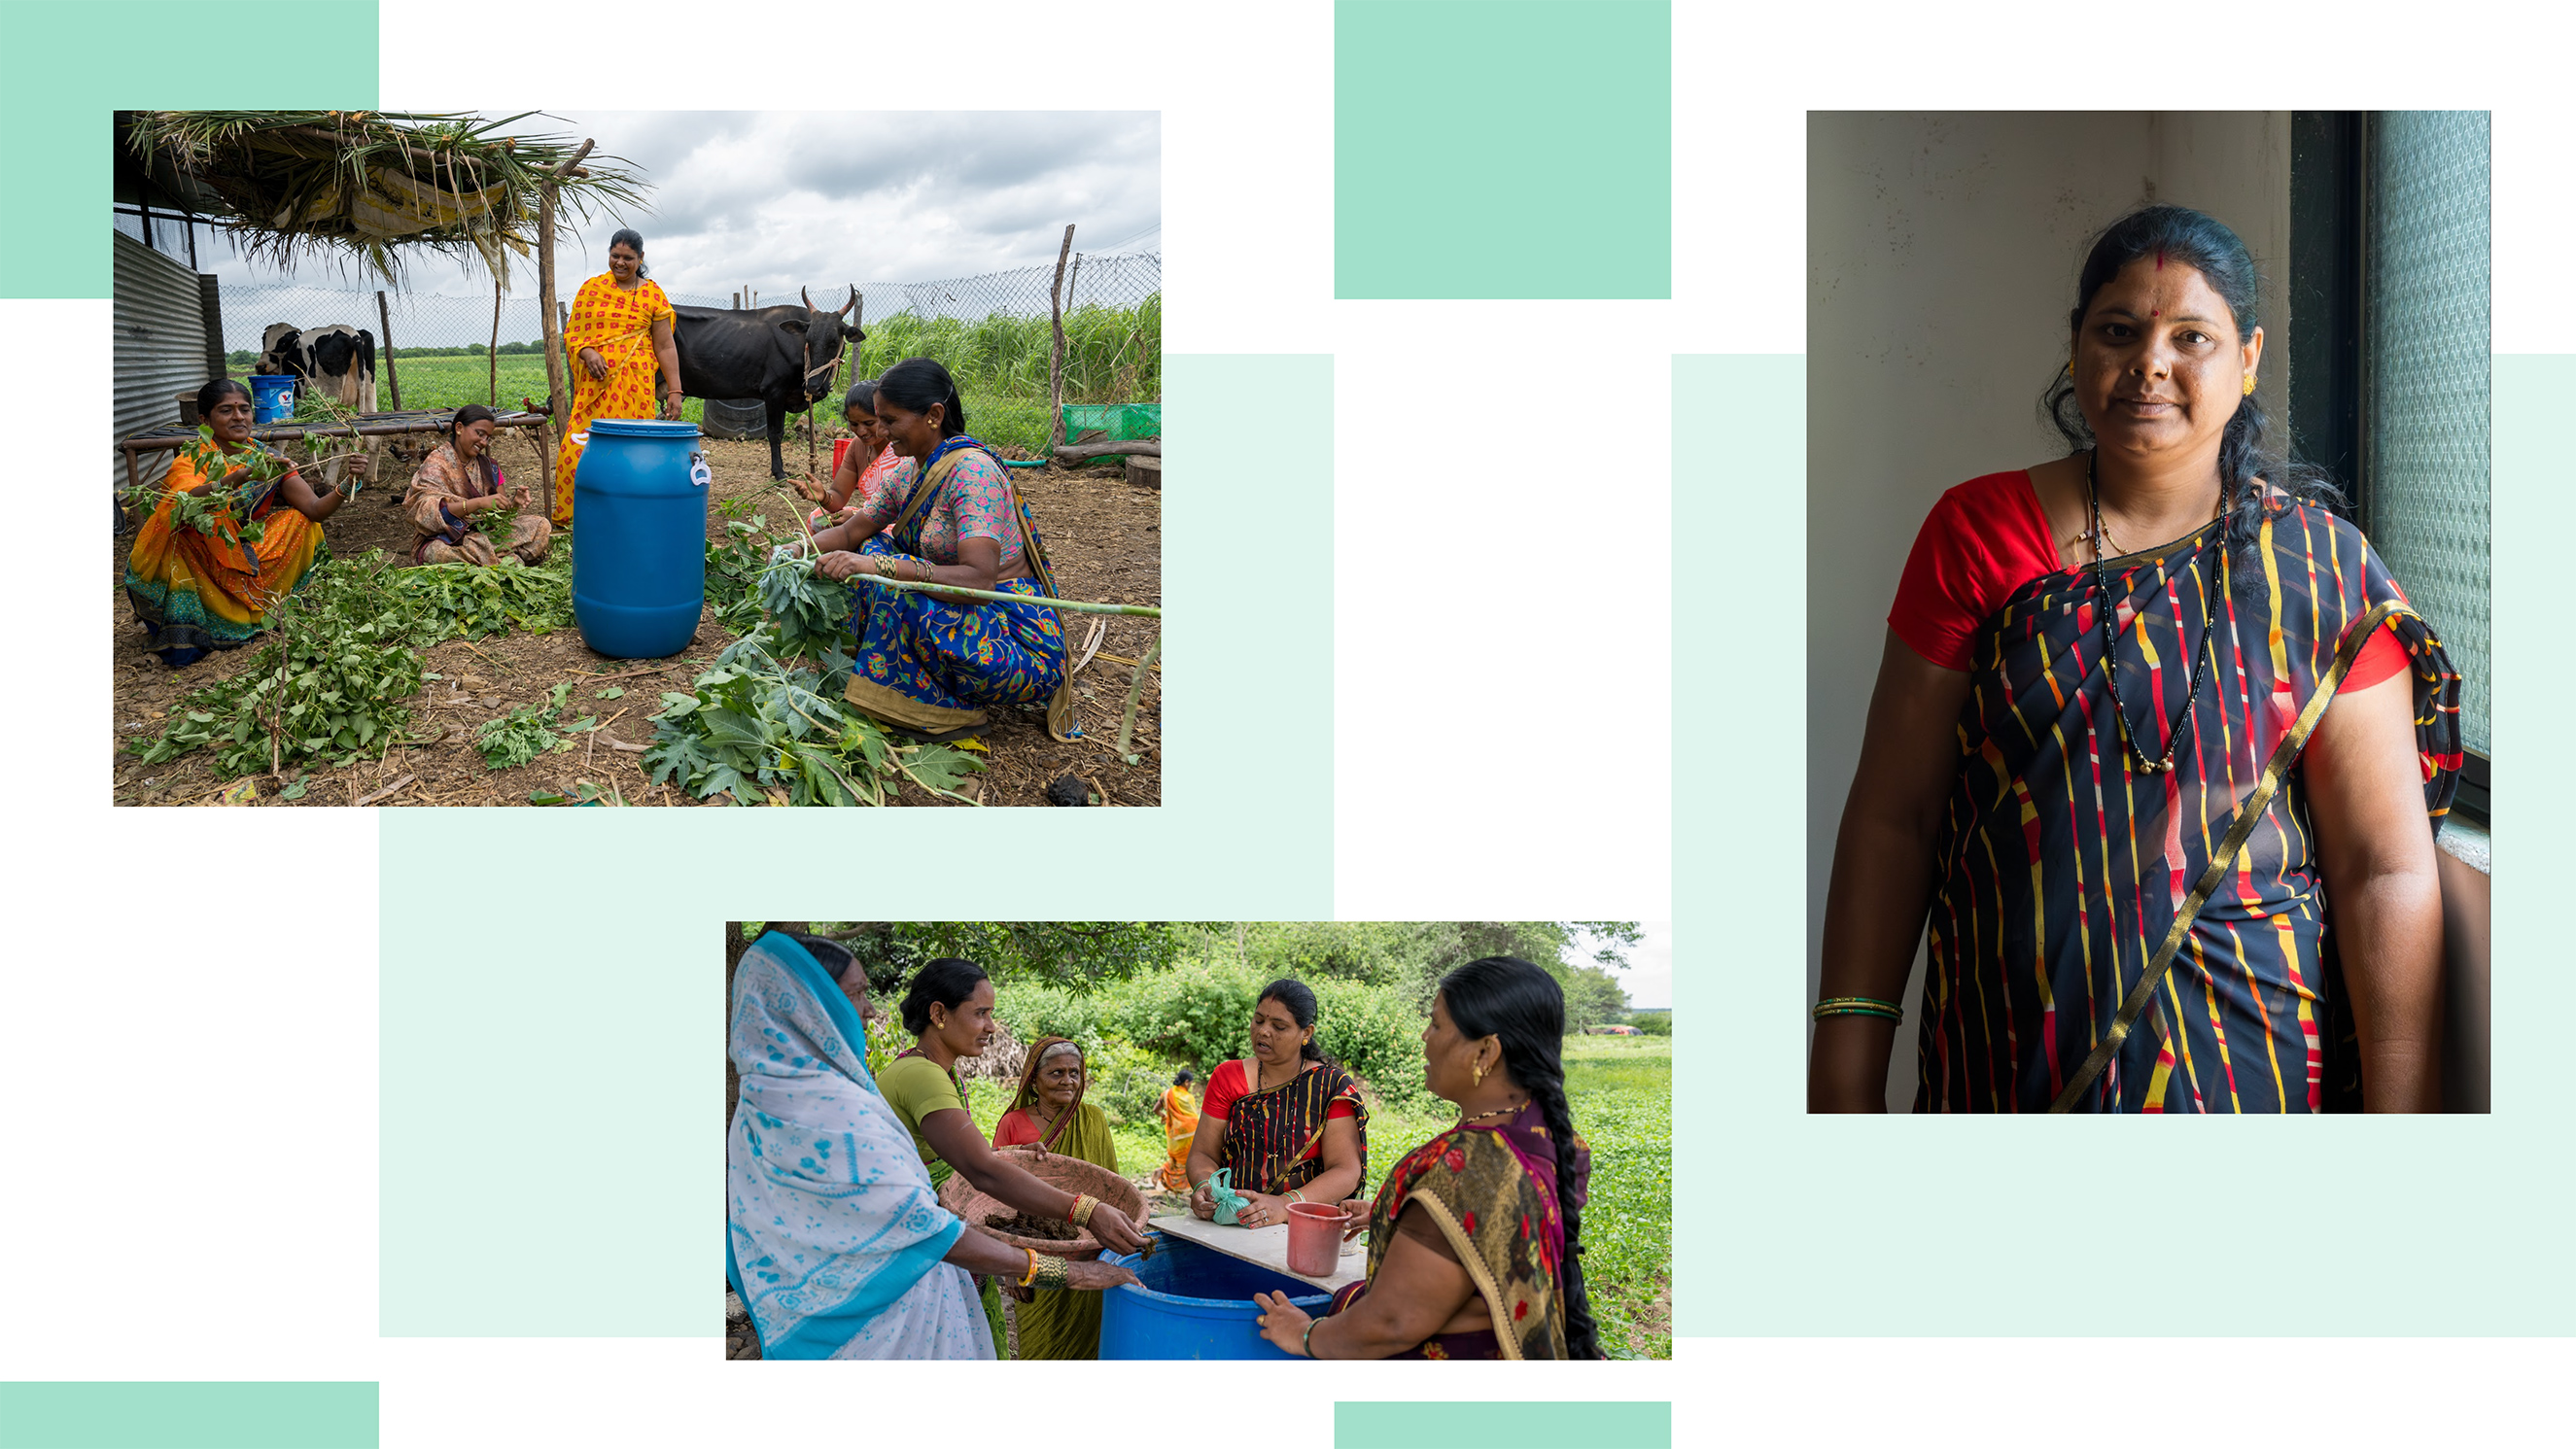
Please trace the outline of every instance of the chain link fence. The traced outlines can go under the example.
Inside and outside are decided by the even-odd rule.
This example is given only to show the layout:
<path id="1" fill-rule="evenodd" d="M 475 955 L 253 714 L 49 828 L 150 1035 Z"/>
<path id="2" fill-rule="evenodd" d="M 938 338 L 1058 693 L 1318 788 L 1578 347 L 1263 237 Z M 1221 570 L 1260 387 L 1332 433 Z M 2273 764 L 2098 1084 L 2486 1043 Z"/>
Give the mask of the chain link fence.
<path id="1" fill-rule="evenodd" d="M 496 312 L 492 297 L 229 282 L 220 289 L 224 348 L 232 374 L 245 377 L 255 366 L 266 328 L 279 322 L 306 329 L 344 323 L 377 336 L 379 406 L 451 408 L 498 394 L 505 405 L 547 394 L 538 298 L 504 295 Z M 1054 268 L 1050 265 L 934 281 L 859 284 L 868 339 L 861 366 L 869 376 L 907 355 L 937 356 L 975 394 L 1014 399 L 1043 399 L 1052 338 L 1048 324 Z M 1159 401 L 1161 254 L 1075 254 L 1066 265 L 1067 401 Z M 745 290 L 725 295 L 669 293 L 674 304 L 721 309 L 796 304 L 798 292 Z M 848 282 L 815 282 L 806 287 L 818 307 L 840 307 L 850 295 Z M 580 279 L 566 278 L 560 298 L 566 307 Z"/>
<path id="2" fill-rule="evenodd" d="M 224 348 L 236 366 L 255 362 L 266 327 L 280 322 L 303 328 L 344 324 L 376 333 L 380 359 L 389 342 L 397 357 L 413 352 L 491 347 L 496 331 L 502 356 L 538 348 L 542 335 L 538 298 L 504 296 L 496 319 L 492 297 L 227 282 L 221 289 Z M 993 317 L 1048 318 L 1052 266 L 925 282 L 859 284 L 865 317 L 878 322 L 897 316 L 973 324 Z M 1076 255 L 1067 264 L 1065 312 L 1069 315 L 1086 306 L 1118 311 L 1135 310 L 1160 296 L 1160 255 Z M 668 293 L 674 304 L 715 308 L 796 304 L 798 292 L 746 290 L 728 295 Z M 817 306 L 837 307 L 848 299 L 850 282 L 808 284 Z M 573 278 L 560 294 L 566 307 L 580 281 Z"/>

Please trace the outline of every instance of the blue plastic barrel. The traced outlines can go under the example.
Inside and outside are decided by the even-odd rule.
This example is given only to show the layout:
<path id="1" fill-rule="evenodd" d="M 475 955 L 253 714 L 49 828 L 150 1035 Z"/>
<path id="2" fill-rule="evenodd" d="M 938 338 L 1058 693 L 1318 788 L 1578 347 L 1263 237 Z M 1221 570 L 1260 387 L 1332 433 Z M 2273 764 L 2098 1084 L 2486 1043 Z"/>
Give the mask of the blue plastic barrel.
<path id="1" fill-rule="evenodd" d="M 572 604 L 580 634 L 592 650 L 613 658 L 652 659 L 674 655 L 692 642 L 702 611 L 710 475 L 698 427 L 693 423 L 604 419 L 592 422 L 575 474 Z"/>
<path id="2" fill-rule="evenodd" d="M 1101 1359 L 1263 1359 L 1289 1356 L 1260 1336 L 1255 1292 L 1288 1292 L 1292 1302 L 1310 1315 L 1320 1314 L 1331 1299 L 1306 1282 L 1160 1233 L 1152 1257 L 1106 1254 L 1102 1260 L 1131 1268 L 1145 1286 L 1122 1285 L 1105 1293 L 1099 1350 Z"/>
<path id="3" fill-rule="evenodd" d="M 248 379 L 254 401 L 254 425 L 280 424 L 291 420 L 294 409 L 294 384 L 296 380 L 292 375 L 252 375 Z"/>

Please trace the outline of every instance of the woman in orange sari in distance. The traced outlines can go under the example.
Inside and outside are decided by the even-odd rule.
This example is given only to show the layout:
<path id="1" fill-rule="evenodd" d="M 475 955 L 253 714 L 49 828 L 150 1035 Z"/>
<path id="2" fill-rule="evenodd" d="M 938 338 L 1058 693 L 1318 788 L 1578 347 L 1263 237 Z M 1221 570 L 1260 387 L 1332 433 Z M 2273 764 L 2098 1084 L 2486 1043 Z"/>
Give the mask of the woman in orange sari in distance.
<path id="1" fill-rule="evenodd" d="M 1187 1157 L 1195 1136 L 1199 1115 L 1190 1087 L 1193 1077 L 1191 1069 L 1184 1067 L 1178 1071 L 1162 1099 L 1162 1113 L 1167 1139 L 1167 1161 L 1159 1172 L 1163 1185 L 1173 1192 L 1189 1192 L 1192 1186 L 1187 1173 Z"/>
<path id="2" fill-rule="evenodd" d="M 655 417 L 654 382 L 657 368 L 672 388 L 657 414 L 673 421 L 681 416 L 680 372 L 674 339 L 676 313 L 660 286 L 644 275 L 642 237 L 630 228 L 615 232 L 609 250 L 609 273 L 586 280 L 575 295 L 564 335 L 564 346 L 574 354 L 572 407 L 556 462 L 552 525 L 568 529 L 572 523 L 575 475 L 591 422 L 599 418 L 648 419 Z"/>

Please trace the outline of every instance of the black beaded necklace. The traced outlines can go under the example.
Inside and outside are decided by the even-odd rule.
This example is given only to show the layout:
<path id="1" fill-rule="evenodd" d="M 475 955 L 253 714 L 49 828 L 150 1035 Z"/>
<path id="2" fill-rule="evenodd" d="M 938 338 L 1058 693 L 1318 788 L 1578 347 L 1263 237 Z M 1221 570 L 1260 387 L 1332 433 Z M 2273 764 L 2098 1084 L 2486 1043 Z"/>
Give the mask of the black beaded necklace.
<path id="1" fill-rule="evenodd" d="M 2176 749 L 2189 727 L 2209 660 L 2213 656 L 2217 597 L 2226 590 L 2227 567 L 2223 546 L 2219 566 L 2219 588 L 2204 590 L 2205 616 L 2201 646 L 2196 655 L 2184 708 L 2161 755 L 2149 761 L 2139 749 L 2117 689 L 2116 631 L 2103 561 L 2103 526 L 2094 471 L 2095 450 L 2087 453 L 2087 491 L 2092 530 L 2095 607 L 2102 634 L 2106 685 L 2126 752 L 2136 768 L 2149 775 L 2170 771 Z"/>

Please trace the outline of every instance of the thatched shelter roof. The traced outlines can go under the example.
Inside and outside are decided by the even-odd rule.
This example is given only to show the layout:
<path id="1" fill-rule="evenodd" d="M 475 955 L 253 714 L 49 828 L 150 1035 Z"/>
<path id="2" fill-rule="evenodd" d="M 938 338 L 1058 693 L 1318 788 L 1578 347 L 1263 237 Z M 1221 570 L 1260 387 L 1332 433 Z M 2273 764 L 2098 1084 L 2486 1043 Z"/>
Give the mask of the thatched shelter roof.
<path id="1" fill-rule="evenodd" d="M 220 197 L 228 211 L 221 223 L 250 254 L 284 270 L 303 259 L 355 260 L 388 281 L 398 281 L 403 249 L 421 247 L 452 256 L 478 255 L 496 278 L 506 279 L 508 254 L 529 255 L 537 240 L 540 188 L 554 179 L 561 207 L 587 220 L 596 205 L 614 216 L 643 203 L 649 185 L 617 158 L 593 153 L 560 180 L 553 174 L 578 152 L 572 137 L 495 134 L 535 111 L 488 121 L 468 113 L 142 111 L 131 113 L 125 143 L 150 167 L 165 163 L 193 189 Z"/>

